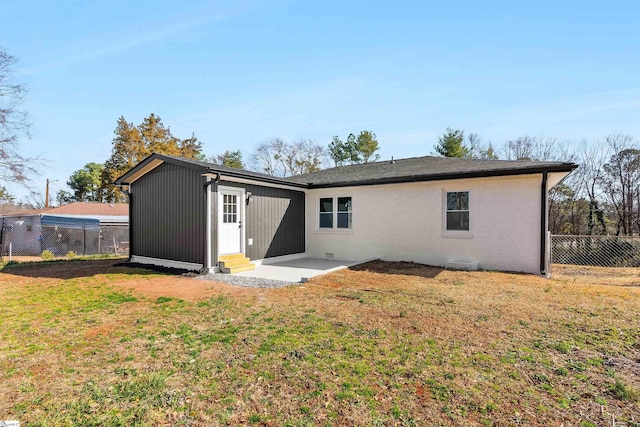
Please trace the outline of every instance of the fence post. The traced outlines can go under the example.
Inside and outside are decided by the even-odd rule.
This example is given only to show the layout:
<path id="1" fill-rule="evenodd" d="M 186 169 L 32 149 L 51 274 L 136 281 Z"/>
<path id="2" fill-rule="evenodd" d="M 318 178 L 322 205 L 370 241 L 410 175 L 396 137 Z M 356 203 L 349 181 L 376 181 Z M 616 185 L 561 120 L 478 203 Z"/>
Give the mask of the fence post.
<path id="1" fill-rule="evenodd" d="M 83 256 L 86 255 L 86 225 L 83 224 Z"/>
<path id="2" fill-rule="evenodd" d="M 2 218 L 2 222 L 0 226 L 0 261 L 4 255 L 4 234 L 5 224 L 6 218 Z"/>

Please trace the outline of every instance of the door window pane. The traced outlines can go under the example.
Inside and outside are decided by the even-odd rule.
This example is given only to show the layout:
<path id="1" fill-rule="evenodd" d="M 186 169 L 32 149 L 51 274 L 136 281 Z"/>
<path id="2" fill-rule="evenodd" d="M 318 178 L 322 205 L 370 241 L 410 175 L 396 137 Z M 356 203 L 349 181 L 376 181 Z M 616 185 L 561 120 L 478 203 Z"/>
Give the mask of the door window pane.
<path id="1" fill-rule="evenodd" d="M 237 223 L 237 201 L 238 197 L 235 195 L 231 195 L 223 194 L 223 223 Z"/>

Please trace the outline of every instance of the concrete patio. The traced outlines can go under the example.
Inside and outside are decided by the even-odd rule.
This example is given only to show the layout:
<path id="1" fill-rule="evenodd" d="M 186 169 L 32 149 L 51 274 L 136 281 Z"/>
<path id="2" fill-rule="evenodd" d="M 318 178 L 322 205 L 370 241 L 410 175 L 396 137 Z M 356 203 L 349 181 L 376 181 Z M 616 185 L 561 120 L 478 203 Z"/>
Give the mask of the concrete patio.
<path id="1" fill-rule="evenodd" d="M 255 270 L 237 273 L 234 276 L 250 277 L 299 283 L 305 282 L 307 279 L 359 264 L 362 262 L 326 259 L 302 258 L 298 259 L 274 263 L 257 265 Z"/>

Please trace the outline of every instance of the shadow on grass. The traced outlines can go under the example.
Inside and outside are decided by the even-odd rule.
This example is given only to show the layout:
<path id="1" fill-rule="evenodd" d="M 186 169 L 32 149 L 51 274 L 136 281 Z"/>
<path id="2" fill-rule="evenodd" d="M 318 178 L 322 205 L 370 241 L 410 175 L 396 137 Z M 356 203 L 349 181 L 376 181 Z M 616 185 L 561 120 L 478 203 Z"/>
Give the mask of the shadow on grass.
<path id="1" fill-rule="evenodd" d="M 395 262 L 375 260 L 350 267 L 349 270 L 356 271 L 364 271 L 383 274 L 390 274 L 416 276 L 426 278 L 436 278 L 444 269 L 440 267 L 436 267 L 412 262 Z"/>
<path id="2" fill-rule="evenodd" d="M 87 277 L 99 274 L 114 274 L 147 275 L 155 274 L 178 275 L 186 273 L 186 270 L 151 266 L 134 263 L 130 263 L 120 257 L 119 259 L 85 260 L 61 260 L 34 262 L 14 263 L 5 265 L 0 271 L 0 273 L 10 274 L 19 276 L 37 278 L 46 278 L 67 279 Z"/>

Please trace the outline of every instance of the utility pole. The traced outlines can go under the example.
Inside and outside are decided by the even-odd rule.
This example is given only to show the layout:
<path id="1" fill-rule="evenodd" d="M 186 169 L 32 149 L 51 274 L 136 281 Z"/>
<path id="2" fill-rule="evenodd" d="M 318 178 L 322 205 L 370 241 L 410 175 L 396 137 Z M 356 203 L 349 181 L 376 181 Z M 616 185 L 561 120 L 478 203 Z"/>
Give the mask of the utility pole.
<path id="1" fill-rule="evenodd" d="M 45 194 L 46 192 L 45 199 L 45 208 L 48 208 L 49 206 L 49 184 L 50 182 L 48 178 L 46 180 L 46 189 Z"/>

